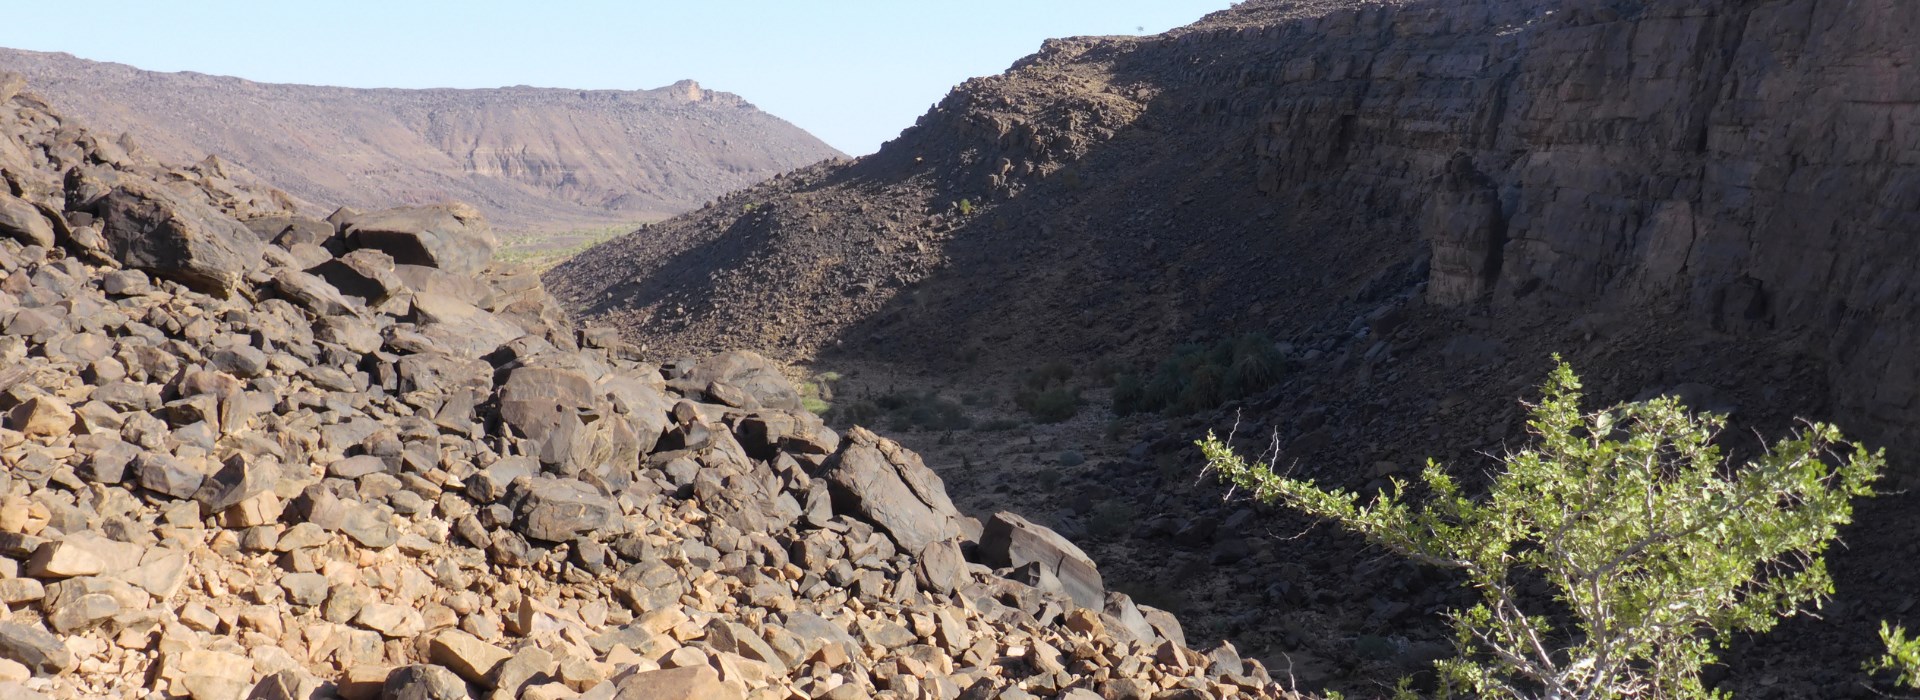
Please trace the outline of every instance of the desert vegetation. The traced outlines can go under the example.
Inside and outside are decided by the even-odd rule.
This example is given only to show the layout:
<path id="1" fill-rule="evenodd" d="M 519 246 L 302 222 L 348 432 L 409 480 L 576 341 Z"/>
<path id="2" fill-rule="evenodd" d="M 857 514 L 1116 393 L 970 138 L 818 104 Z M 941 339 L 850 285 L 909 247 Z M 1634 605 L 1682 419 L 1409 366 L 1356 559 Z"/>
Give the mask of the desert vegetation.
<path id="1" fill-rule="evenodd" d="M 1336 522 L 1381 546 L 1422 563 L 1460 571 L 1482 600 L 1471 608 L 1449 612 L 1458 655 L 1437 664 L 1451 693 L 1494 698 L 1711 697 L 1701 680 L 1702 667 L 1717 661 L 1717 647 L 1737 632 L 1765 632 L 1782 618 L 1805 612 L 1834 592 L 1823 556 L 1852 516 L 1852 499 L 1867 496 L 1886 465 L 1882 454 L 1845 441 L 1834 426 L 1814 422 L 1738 467 L 1727 463 L 1718 440 L 1726 417 L 1694 414 L 1672 396 L 1591 411 L 1581 408 L 1581 384 L 1568 365 L 1560 363 L 1544 387 L 1544 398 L 1530 409 L 1533 445 L 1508 455 L 1484 494 L 1477 495 L 1436 463 L 1427 464 L 1417 501 L 1407 483 L 1394 479 L 1391 489 L 1363 503 L 1361 495 L 1290 477 L 1264 462 L 1250 464 L 1216 435 L 1199 442 L 1209 469 L 1254 497 Z M 1899 630 L 1883 631 L 1891 653 L 1871 668 L 1901 671 L 1909 682 L 1920 654 Z"/>
<path id="2" fill-rule="evenodd" d="M 1146 375 L 1127 373 L 1116 376 L 1112 399 L 1113 411 L 1119 415 L 1158 412 L 1174 415 L 1190 414 L 1214 408 L 1232 400 L 1246 397 L 1274 386 L 1284 377 L 1285 357 L 1265 334 L 1250 333 L 1212 343 L 1183 345 Z"/>

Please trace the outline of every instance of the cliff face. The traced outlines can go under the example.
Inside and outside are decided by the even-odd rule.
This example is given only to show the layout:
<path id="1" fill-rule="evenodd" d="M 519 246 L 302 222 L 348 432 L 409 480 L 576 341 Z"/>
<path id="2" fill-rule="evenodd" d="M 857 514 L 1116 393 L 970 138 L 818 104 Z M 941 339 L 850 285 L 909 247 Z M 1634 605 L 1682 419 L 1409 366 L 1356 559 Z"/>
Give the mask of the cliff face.
<path id="1" fill-rule="evenodd" d="M 646 91 L 587 91 L 515 87 L 488 90 L 372 90 L 269 84 L 190 73 L 157 73 L 63 55 L 0 49 L 0 69 L 24 73 L 38 93 L 67 112 L 106 132 L 131 132 L 142 148 L 163 161 L 196 160 L 209 152 L 242 166 L 318 208 L 461 200 L 473 203 L 504 228 L 550 228 L 658 218 L 689 209 L 714 196 L 755 183 L 778 172 L 840 154 L 818 139 L 730 94 L 705 90 L 690 81 Z"/>
<path id="2" fill-rule="evenodd" d="M 1334 12 L 1312 20 L 1255 30 L 1274 45 L 1299 47 L 1243 69 L 1240 79 L 1272 89 L 1257 145 L 1260 188 L 1286 198 L 1333 190 L 1347 206 L 1378 208 L 1419 231 L 1433 245 L 1429 300 L 1444 304 L 1682 310 L 1706 330 L 1738 334 L 1805 333 L 1830 363 L 1835 403 L 1851 423 L 1895 441 L 1920 418 L 1914 403 L 1920 368 L 1908 350 L 1917 338 L 1914 224 L 1920 220 L 1920 172 L 1914 168 L 1920 139 L 1920 80 L 1903 68 L 1920 59 L 1920 6 L 1891 0 L 1839 3 L 1779 2 L 1509 3 L 1420 3 Z"/>
<path id="3" fill-rule="evenodd" d="M 1913 400 L 1920 367 L 1904 349 L 1916 338 L 1911 228 L 1916 216 L 1914 105 L 1920 94 L 1913 72 L 1920 7 L 1892 0 L 1818 4 L 1810 0 L 1454 1 L 1335 2 L 1279 0 L 1246 3 L 1161 37 L 1056 40 L 1003 75 L 969 81 L 878 155 L 747 190 L 714 207 L 591 251 L 549 277 L 573 305 L 667 348 L 729 342 L 806 358 L 825 348 L 939 357 L 970 350 L 1013 357 L 1108 354 L 1173 342 L 1194 331 L 1260 328 L 1295 337 L 1372 310 L 1354 304 L 1411 280 L 1433 306 L 1570 319 L 1598 309 L 1680 317 L 1701 337 L 1811 338 L 1840 418 L 1893 442 L 1920 418 Z"/>

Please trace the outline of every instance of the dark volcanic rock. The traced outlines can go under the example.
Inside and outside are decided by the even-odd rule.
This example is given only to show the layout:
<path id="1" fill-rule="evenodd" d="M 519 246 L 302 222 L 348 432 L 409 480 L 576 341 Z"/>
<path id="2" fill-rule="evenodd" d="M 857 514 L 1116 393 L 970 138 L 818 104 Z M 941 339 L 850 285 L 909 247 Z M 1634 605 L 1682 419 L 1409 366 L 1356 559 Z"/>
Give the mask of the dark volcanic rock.
<path id="1" fill-rule="evenodd" d="M 986 524 L 978 548 L 984 564 L 995 567 L 1012 567 L 1039 566 L 1060 583 L 1061 591 L 1082 607 L 1100 609 L 1104 607 L 1106 594 L 1100 573 L 1091 559 L 1077 546 L 1048 528 L 1035 524 L 1016 514 L 1003 512 L 995 514 Z"/>
<path id="2" fill-rule="evenodd" d="M 960 515 L 947 496 L 941 479 L 923 464 L 917 455 L 894 442 L 861 428 L 854 428 L 848 434 L 846 443 L 827 467 L 827 479 L 831 487 L 835 511 L 854 514 L 884 529 L 907 551 L 917 553 L 932 543 L 961 536 Z"/>
<path id="3" fill-rule="evenodd" d="M 375 249 L 387 253 L 398 264 L 434 267 L 455 275 L 475 275 L 490 263 L 497 242 L 481 215 L 471 208 L 459 205 L 431 205 L 374 211 L 348 218 L 343 227 L 348 247 L 356 249 Z"/>
<path id="4" fill-rule="evenodd" d="M 130 184 L 115 188 L 97 205 L 102 231 L 112 256 L 122 264 L 175 280 L 192 287 L 220 295 L 229 295 L 240 285 L 245 274 L 261 266 L 264 244 L 240 222 L 210 206 L 188 199 L 159 186 Z"/>

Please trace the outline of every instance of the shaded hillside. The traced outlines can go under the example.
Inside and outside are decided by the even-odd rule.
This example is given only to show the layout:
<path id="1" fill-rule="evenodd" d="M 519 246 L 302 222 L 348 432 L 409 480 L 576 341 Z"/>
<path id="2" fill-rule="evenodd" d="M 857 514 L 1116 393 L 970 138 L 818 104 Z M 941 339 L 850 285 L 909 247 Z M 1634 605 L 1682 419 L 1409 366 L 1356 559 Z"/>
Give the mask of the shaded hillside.
<path id="1" fill-rule="evenodd" d="M 142 150 L 161 160 L 190 162 L 210 153 L 238 164 L 320 209 L 459 200 L 473 204 L 508 229 L 549 229 L 660 218 L 699 206 L 703 201 L 791 168 L 841 155 L 818 139 L 730 94 L 705 90 L 691 81 L 645 91 L 594 91 L 517 87 L 483 90 L 371 90 L 263 83 L 194 73 L 159 73 L 52 53 L 0 50 L 0 69 L 26 74 L 35 91 L 68 113 L 107 133 L 131 132 Z"/>
<path id="2" fill-rule="evenodd" d="M 1815 7 L 1805 2 L 1447 2 L 1252 2 L 1160 37 L 1057 39 L 1001 76 L 970 80 L 876 156 L 801 171 L 585 253 L 548 276 L 574 308 L 667 349 L 721 344 L 808 358 L 827 346 L 885 356 L 1081 356 L 1168 345 L 1199 329 L 1260 327 L 1286 337 L 1369 310 L 1354 301 L 1388 296 L 1401 281 L 1426 284 L 1423 300 L 1438 306 L 1536 309 L 1567 318 L 1598 307 L 1678 313 L 1703 333 L 1804 333 L 1842 391 L 1841 410 L 1885 428 L 1913 422 L 1917 366 L 1904 362 L 1916 291 L 1902 273 L 1915 247 L 1896 231 L 1915 214 L 1911 164 L 1913 86 L 1896 69 L 1916 48 L 1900 36 L 1920 9 L 1888 0 Z"/>
<path id="3" fill-rule="evenodd" d="M 1194 478 L 1193 438 L 1237 425 L 1248 448 L 1275 447 L 1300 474 L 1352 488 L 1376 488 L 1435 456 L 1472 475 L 1526 436 L 1521 405 L 1558 351 L 1583 371 L 1596 402 L 1679 394 L 1695 407 L 1730 412 L 1744 450 L 1748 428 L 1776 437 L 1800 416 L 1837 420 L 1854 435 L 1892 448 L 1910 486 L 1920 426 L 1920 366 L 1910 361 L 1916 318 L 1916 110 L 1919 6 L 1890 0 L 1819 4 L 1793 0 L 1399 0 L 1388 2 L 1256 0 L 1162 36 L 1056 39 L 1002 75 L 968 81 L 875 156 L 800 170 L 587 252 L 547 274 L 556 296 L 591 323 L 616 326 L 659 358 L 711 346 L 754 348 L 825 368 L 892 366 L 886 377 L 957 375 L 955 395 L 1048 361 L 1148 369 L 1180 343 L 1265 331 L 1287 358 L 1285 378 L 1271 390 L 1192 418 L 1134 417 L 1110 422 L 1113 438 L 1045 436 L 1094 458 L 1070 468 L 1048 456 L 1012 467 L 955 460 L 954 479 L 999 485 L 1067 533 L 1093 529 L 1101 512 L 1136 512 L 1138 524 L 1086 540 L 1123 590 L 1179 591 L 1183 620 L 1259 654 L 1325 662 L 1323 678 L 1386 682 L 1425 666 L 1416 649 L 1445 640 L 1432 625 L 1456 588 L 1417 568 L 1354 553 L 1352 542 L 1313 535 L 1306 520 L 1233 502 Z M 1744 697 L 1830 697 L 1864 691 L 1859 662 L 1875 651 L 1877 621 L 1910 611 L 1915 496 L 1895 493 L 1866 503 L 1835 562 L 1837 603 L 1770 636 L 1735 640 L 1722 686 Z M 958 441 L 951 432 L 920 435 L 918 446 Z M 1368 650 L 1362 644 L 1398 638 L 1415 644 Z"/>

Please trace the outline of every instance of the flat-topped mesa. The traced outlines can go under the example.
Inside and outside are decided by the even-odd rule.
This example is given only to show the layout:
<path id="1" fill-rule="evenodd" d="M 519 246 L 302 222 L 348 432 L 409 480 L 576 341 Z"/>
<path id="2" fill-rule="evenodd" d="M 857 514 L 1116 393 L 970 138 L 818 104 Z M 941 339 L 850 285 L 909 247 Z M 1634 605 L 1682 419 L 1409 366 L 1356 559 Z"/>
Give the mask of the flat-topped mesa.
<path id="1" fill-rule="evenodd" d="M 0 100 L 0 166 L 18 204 L 0 211 L 0 596 L 11 612 L 0 626 L 0 698 L 157 695 L 200 698 L 935 697 L 1285 695 L 1263 668 L 1225 646 L 1204 655 L 1187 649 L 1173 617 L 1101 588 L 1092 561 L 1055 562 L 1075 547 L 1045 528 L 1003 513 L 987 528 L 955 511 L 940 480 L 909 449 L 859 427 L 844 438 L 806 410 L 776 364 L 745 351 L 654 366 L 609 333 L 574 329 L 530 271 L 488 264 L 492 241 L 480 219 L 459 205 L 338 213 L 332 222 L 242 208 L 249 196 L 213 196 L 202 182 L 139 166 L 110 164 L 30 97 Z"/>
<path id="2" fill-rule="evenodd" d="M 194 162 L 214 152 L 232 169 L 240 164 L 294 196 L 306 214 L 324 214 L 326 206 L 345 204 L 365 209 L 458 200 L 478 206 L 501 231 L 519 233 L 628 226 L 698 207 L 704 201 L 795 167 L 842 155 L 809 133 L 729 93 L 707 90 L 691 80 L 653 89 L 589 90 L 520 86 L 491 89 L 369 89 L 262 83 L 224 76 L 147 71 L 65 55 L 0 48 L 0 71 L 14 70 L 34 81 L 34 90 L 65 112 L 99 129 L 137 134 L 142 151 L 172 162 Z"/>

